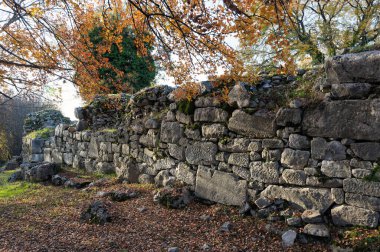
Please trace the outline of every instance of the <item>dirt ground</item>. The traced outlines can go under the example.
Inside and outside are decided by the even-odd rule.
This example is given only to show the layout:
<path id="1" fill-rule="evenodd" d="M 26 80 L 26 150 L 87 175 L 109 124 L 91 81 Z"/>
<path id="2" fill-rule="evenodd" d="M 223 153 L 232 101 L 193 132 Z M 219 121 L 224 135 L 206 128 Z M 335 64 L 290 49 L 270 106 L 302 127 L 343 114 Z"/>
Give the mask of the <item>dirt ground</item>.
<path id="1" fill-rule="evenodd" d="M 180 251 L 331 251 L 331 241 L 310 239 L 306 245 L 296 241 L 294 246 L 286 250 L 281 246 L 281 231 L 290 229 L 282 221 L 276 222 L 263 221 L 257 218 L 240 216 L 237 208 L 218 205 L 207 205 L 194 201 L 184 209 L 169 209 L 153 202 L 153 187 L 146 185 L 132 185 L 117 183 L 115 179 L 110 179 L 104 185 L 85 190 L 71 189 L 39 184 L 20 195 L 6 198 L 0 198 L 0 251 L 129 251 L 167 251 L 171 247 L 178 247 Z M 99 199 L 104 201 L 110 213 L 112 220 L 104 225 L 87 224 L 80 221 L 80 213 L 92 202 Z M 138 197 L 122 202 L 113 202 L 95 195 L 98 191 L 123 190 L 129 188 L 138 191 Z M 232 222 L 232 229 L 228 232 L 221 232 L 220 227 L 227 221 Z M 210 216 L 209 220 L 205 220 L 204 216 Z M 147 211 L 140 212 L 143 206 Z"/>

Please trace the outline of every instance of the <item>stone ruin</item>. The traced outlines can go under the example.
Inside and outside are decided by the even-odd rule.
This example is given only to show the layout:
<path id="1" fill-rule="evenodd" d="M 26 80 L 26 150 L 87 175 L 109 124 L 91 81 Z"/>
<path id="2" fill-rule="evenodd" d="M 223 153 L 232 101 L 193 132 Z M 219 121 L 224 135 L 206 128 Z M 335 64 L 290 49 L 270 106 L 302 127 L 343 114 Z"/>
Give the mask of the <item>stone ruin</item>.
<path id="1" fill-rule="evenodd" d="M 189 186 L 198 197 L 223 204 L 241 206 L 248 202 L 256 205 L 259 216 L 274 217 L 276 206 L 287 203 L 293 210 L 286 214 L 291 217 L 296 211 L 303 212 L 301 222 L 306 223 L 305 232 L 325 234 L 323 223 L 329 221 L 338 226 L 356 225 L 372 227 L 379 227 L 380 197 L 380 179 L 378 174 L 380 157 L 380 51 L 373 51 L 335 57 L 326 63 L 327 80 L 315 88 L 326 92 L 320 102 L 313 103 L 300 99 L 292 100 L 288 106 L 280 108 L 276 111 L 268 109 L 243 83 L 237 83 L 229 93 L 228 107 L 206 91 L 185 109 L 182 104 L 173 101 L 171 88 L 164 86 L 153 87 L 138 93 L 129 99 L 123 96 L 118 98 L 125 105 L 121 108 L 102 107 L 100 103 L 109 104 L 107 99 L 93 103 L 86 107 L 76 109 L 76 115 L 79 121 L 76 127 L 65 124 L 56 126 L 54 137 L 42 145 L 44 161 L 84 169 L 91 172 L 116 173 L 121 178 L 131 183 L 154 183 L 158 186 L 172 186 L 179 181 Z M 280 85 L 287 85 L 295 80 L 281 76 L 264 83 L 264 88 Z M 296 219 L 288 218 L 289 222 L 300 224 Z"/>

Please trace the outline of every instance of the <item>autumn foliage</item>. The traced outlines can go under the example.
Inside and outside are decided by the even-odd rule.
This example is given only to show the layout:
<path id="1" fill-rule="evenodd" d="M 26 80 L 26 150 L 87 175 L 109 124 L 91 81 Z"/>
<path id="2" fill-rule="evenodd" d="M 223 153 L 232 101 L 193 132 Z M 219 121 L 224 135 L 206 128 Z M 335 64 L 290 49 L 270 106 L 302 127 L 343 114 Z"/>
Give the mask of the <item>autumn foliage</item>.
<path id="1" fill-rule="evenodd" d="M 316 63 L 323 61 L 324 55 L 331 55 L 344 48 L 371 43 L 379 39 L 378 18 L 379 4 L 378 0 L 339 0 L 335 1 L 321 0 L 173 0 L 113 0 L 103 1 L 64 0 L 6 0 L 0 2 L 3 18 L 0 22 L 0 83 L 3 95 L 7 95 L 7 88 L 44 87 L 46 83 L 64 79 L 73 83 L 80 87 L 82 94 L 88 95 L 107 91 L 100 78 L 98 68 L 112 69 L 116 76 L 115 89 L 122 91 L 131 91 L 125 84 L 122 71 L 112 65 L 106 57 L 98 57 L 111 51 L 113 47 L 122 48 L 122 34 L 127 28 L 134 32 L 134 43 L 139 55 L 147 56 L 150 48 L 154 48 L 153 53 L 155 64 L 175 79 L 177 86 L 192 81 L 196 74 L 214 75 L 215 73 L 232 76 L 236 80 L 252 81 L 255 77 L 256 66 L 250 71 L 249 62 L 251 58 L 263 59 L 262 51 L 266 51 L 272 65 L 276 66 L 277 72 L 290 73 L 296 69 L 295 62 L 311 56 Z M 101 35 L 103 39 L 101 45 L 95 48 L 89 36 L 90 31 L 99 26 L 104 28 Z M 231 41 L 240 42 L 240 47 L 231 45 Z M 344 17 L 348 15 L 353 18 L 350 22 Z"/>

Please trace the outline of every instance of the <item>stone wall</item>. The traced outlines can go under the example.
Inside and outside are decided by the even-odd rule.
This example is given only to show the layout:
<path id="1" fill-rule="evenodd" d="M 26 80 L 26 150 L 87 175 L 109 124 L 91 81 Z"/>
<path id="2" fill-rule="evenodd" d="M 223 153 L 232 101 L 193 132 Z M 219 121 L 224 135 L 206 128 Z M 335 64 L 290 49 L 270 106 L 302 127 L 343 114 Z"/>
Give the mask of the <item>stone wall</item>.
<path id="1" fill-rule="evenodd" d="M 326 63 L 328 81 L 322 84 L 324 92 L 328 91 L 324 99 L 316 104 L 309 104 L 303 100 L 295 100 L 276 111 L 270 110 L 242 83 L 236 84 L 229 95 L 228 104 L 223 104 L 212 95 L 205 93 L 187 107 L 173 101 L 170 88 L 161 86 L 148 89 L 136 94 L 122 110 L 111 113 L 93 106 L 77 109 L 76 114 L 80 120 L 76 128 L 61 123 L 55 130 L 55 135 L 50 146 L 44 149 L 44 160 L 91 171 L 106 172 L 116 172 L 118 176 L 132 183 L 154 183 L 159 186 L 170 186 L 180 181 L 190 186 L 198 197 L 229 205 L 242 205 L 247 199 L 270 214 L 274 200 L 282 199 L 301 211 L 311 209 L 329 217 L 335 225 L 360 225 L 374 227 L 379 226 L 380 198 L 380 183 L 376 173 L 380 156 L 380 100 L 379 96 L 380 76 L 380 51 L 341 56 Z M 280 77 L 273 80 L 288 84 L 294 80 L 287 77 Z M 96 113 L 102 113 L 100 122 Z M 271 85 L 265 82 L 264 89 Z M 349 68 L 349 76 L 344 73 Z M 369 59 L 371 64 L 364 63 Z"/>
<path id="2" fill-rule="evenodd" d="M 71 122 L 69 118 L 63 116 L 61 112 L 57 110 L 51 109 L 43 110 L 36 112 L 31 113 L 26 116 L 24 123 L 24 136 L 22 140 L 22 151 L 21 155 L 24 162 L 40 162 L 44 161 L 44 149 L 50 147 L 51 143 L 50 137 L 53 133 L 56 126 L 63 123 L 68 124 Z"/>

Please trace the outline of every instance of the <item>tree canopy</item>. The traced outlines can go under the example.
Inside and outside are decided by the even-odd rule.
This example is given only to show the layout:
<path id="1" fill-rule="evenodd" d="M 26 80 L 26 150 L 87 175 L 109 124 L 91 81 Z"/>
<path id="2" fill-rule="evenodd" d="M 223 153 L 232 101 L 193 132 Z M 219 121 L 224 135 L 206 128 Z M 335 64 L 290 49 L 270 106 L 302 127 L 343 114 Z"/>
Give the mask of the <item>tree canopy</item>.
<path id="1" fill-rule="evenodd" d="M 92 48 L 83 48 L 83 50 L 89 50 L 94 58 L 101 62 L 105 61 L 109 62 L 109 66 L 102 66 L 98 68 L 98 73 L 100 81 L 93 89 L 86 88 L 86 83 L 91 82 L 93 77 L 88 75 L 87 71 L 77 71 L 75 77 L 75 82 L 82 83 L 80 91 L 83 97 L 90 99 L 97 94 L 106 93 L 117 93 L 123 91 L 129 93 L 137 91 L 150 85 L 154 79 L 156 74 L 156 67 L 152 55 L 151 55 L 153 47 L 148 45 L 145 45 L 147 49 L 146 55 L 140 55 L 134 42 L 135 36 L 133 29 L 125 28 L 122 32 L 122 41 L 120 45 L 113 43 L 107 52 L 100 54 L 96 50 L 103 45 L 103 34 L 104 27 L 97 26 L 92 29 L 89 34 L 89 38 L 92 45 Z"/>
<path id="2" fill-rule="evenodd" d="M 122 51 L 123 43 L 123 32 L 126 28 L 134 31 L 133 43 L 141 57 L 148 57 L 150 47 L 154 47 L 153 58 L 169 75 L 174 77 L 177 85 L 191 81 L 192 76 L 199 73 L 213 74 L 222 69 L 226 74 L 249 81 L 253 75 L 246 72 L 248 62 L 256 56 L 256 60 L 268 59 L 282 72 L 292 72 L 296 69 L 295 61 L 310 56 L 315 63 L 320 63 L 324 56 L 338 53 L 341 49 L 371 43 L 378 40 L 379 28 L 379 0 L 339 0 L 335 1 L 321 0 L 186 0 L 110 0 L 106 1 L 62 0 L 2 0 L 0 4 L 0 82 L 2 95 L 7 95 L 7 89 L 26 90 L 30 87 L 38 88 L 58 79 L 70 81 L 83 89 L 98 90 L 102 79 L 98 69 L 116 69 L 109 60 L 100 60 L 95 55 L 104 55 L 108 52 Z M 102 42 L 93 52 L 94 44 L 90 37 L 91 31 L 97 26 L 104 27 L 101 32 Z M 240 41 L 242 50 L 236 50 L 230 43 L 231 37 Z M 75 72 L 87 77 L 79 79 Z"/>

